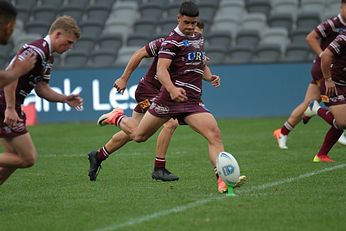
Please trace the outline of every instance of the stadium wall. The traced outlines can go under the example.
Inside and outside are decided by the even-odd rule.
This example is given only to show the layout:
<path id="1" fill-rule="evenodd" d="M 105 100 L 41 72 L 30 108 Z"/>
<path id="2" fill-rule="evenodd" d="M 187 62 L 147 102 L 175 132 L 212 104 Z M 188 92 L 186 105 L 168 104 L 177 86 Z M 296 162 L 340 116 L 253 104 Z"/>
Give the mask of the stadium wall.
<path id="1" fill-rule="evenodd" d="M 310 80 L 310 70 L 311 64 L 255 64 L 251 65 L 211 66 L 213 73 L 221 76 L 221 86 L 218 88 L 214 88 L 207 82 L 204 83 L 204 93 L 203 100 L 208 109 L 218 118 L 255 117 L 287 116 L 296 105 L 303 99 L 306 88 Z M 52 74 L 52 79 L 50 85 L 57 91 L 65 94 L 80 93 L 84 100 L 84 112 L 78 112 L 65 104 L 59 103 L 50 103 L 37 97 L 34 92 L 27 97 L 25 101 L 25 105 L 34 103 L 36 110 L 38 123 L 61 122 L 71 122 L 94 121 L 102 114 L 109 111 L 114 107 L 121 107 L 126 110 L 126 114 L 130 115 L 131 111 L 135 105 L 134 94 L 136 88 L 136 84 L 146 71 L 146 68 L 138 68 L 132 76 L 124 95 L 117 94 L 113 86 L 114 81 L 122 72 L 121 68 L 109 69 L 55 70 Z"/>

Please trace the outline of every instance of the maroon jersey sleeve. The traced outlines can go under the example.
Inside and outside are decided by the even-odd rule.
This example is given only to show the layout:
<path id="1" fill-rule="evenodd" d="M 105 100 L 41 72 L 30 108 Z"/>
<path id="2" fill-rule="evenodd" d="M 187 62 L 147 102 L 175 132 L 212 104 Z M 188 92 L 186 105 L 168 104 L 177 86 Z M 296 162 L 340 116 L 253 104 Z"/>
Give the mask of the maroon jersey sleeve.
<path id="1" fill-rule="evenodd" d="M 339 54 L 345 53 L 346 45 L 346 33 L 344 33 L 342 34 L 337 36 L 333 42 L 329 44 L 330 45 L 326 48 L 328 49 L 336 56 L 341 55 Z"/>
<path id="2" fill-rule="evenodd" d="M 329 34 L 333 32 L 333 28 L 337 27 L 336 26 L 335 24 L 336 24 L 337 17 L 333 17 L 333 18 L 328 19 L 324 21 L 316 27 L 315 26 L 314 30 L 321 38 L 325 38 L 329 36 Z"/>
<path id="3" fill-rule="evenodd" d="M 154 57 L 158 56 L 159 51 L 161 47 L 161 45 L 164 40 L 164 38 L 161 38 L 154 40 L 145 45 L 145 48 L 150 57 Z"/>
<path id="4" fill-rule="evenodd" d="M 175 59 L 174 58 L 178 50 L 179 50 L 177 41 L 176 41 L 170 36 L 172 36 L 172 32 L 165 40 L 165 41 L 162 42 L 160 51 L 159 52 L 159 58 Z"/>

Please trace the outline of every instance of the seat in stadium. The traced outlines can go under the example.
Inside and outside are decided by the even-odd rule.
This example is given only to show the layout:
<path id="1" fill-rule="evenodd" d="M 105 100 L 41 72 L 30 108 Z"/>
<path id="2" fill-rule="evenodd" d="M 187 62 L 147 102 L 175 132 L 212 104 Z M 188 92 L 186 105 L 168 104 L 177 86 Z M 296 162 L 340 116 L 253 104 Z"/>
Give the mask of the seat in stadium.
<path id="1" fill-rule="evenodd" d="M 88 5 L 85 11 L 86 13 L 85 12 L 88 21 L 98 21 L 104 24 L 106 21 L 109 15 L 111 7 L 110 9 L 109 7 L 102 5 L 90 5 L 89 7 Z"/>
<path id="2" fill-rule="evenodd" d="M 277 27 L 281 27 L 286 28 L 289 33 L 292 29 L 292 26 L 294 23 L 293 17 L 291 13 L 284 13 L 272 12 L 268 17 L 267 19 L 268 23 L 269 26 L 274 28 Z"/>
<path id="3" fill-rule="evenodd" d="M 326 6 L 326 1 L 324 0 L 301 0 L 300 5 L 300 10 L 306 12 L 315 12 L 320 13 L 324 11 Z"/>
<path id="4" fill-rule="evenodd" d="M 63 55 L 53 54 L 54 58 L 54 64 L 53 62 L 54 68 L 54 69 L 59 68 L 63 68 L 64 66 L 64 57 Z"/>
<path id="5" fill-rule="evenodd" d="M 199 11 L 199 16 L 202 21 L 213 21 L 215 14 L 218 8 L 218 5 L 217 5 L 212 1 L 208 2 L 202 2 L 198 3 Z M 208 25 L 207 23 L 206 25 Z"/>
<path id="6" fill-rule="evenodd" d="M 229 16 L 224 15 L 223 17 L 217 17 L 214 19 L 214 23 L 211 27 L 210 31 L 212 32 L 221 31 L 228 31 L 230 34 L 235 35 L 237 32 L 238 28 L 240 25 L 240 18 L 237 17 L 233 15 L 229 15 Z"/>
<path id="7" fill-rule="evenodd" d="M 110 17 L 112 16 L 116 16 L 118 18 L 126 18 L 135 20 L 136 17 L 134 17 L 138 12 L 137 13 L 138 5 L 136 2 L 127 1 L 129 2 L 121 1 L 116 1 L 113 5 Z"/>
<path id="8" fill-rule="evenodd" d="M 219 7 L 216 13 L 215 20 L 219 18 L 223 18 L 226 16 L 232 16 L 238 18 L 239 20 L 246 11 L 245 5 L 245 1 L 222 1 L 219 3 Z"/>
<path id="9" fill-rule="evenodd" d="M 288 37 L 288 32 L 286 28 L 268 28 L 263 31 L 262 31 L 260 35 L 261 37 L 260 44 L 277 44 L 281 46 L 281 47 L 283 51 L 289 42 Z"/>
<path id="10" fill-rule="evenodd" d="M 177 20 L 173 18 L 168 18 L 161 20 L 159 27 L 160 27 L 160 30 L 162 34 L 166 34 L 166 35 L 171 32 L 175 27 L 176 29 L 177 24 Z"/>
<path id="11" fill-rule="evenodd" d="M 277 44 L 260 44 L 255 48 L 253 58 L 252 56 L 251 62 L 256 63 L 276 63 L 281 60 L 282 56 L 282 53 L 281 46 Z"/>
<path id="12" fill-rule="evenodd" d="M 296 24 L 296 28 L 301 29 L 307 29 L 311 30 L 321 23 L 321 18 L 320 13 L 316 12 L 308 12 L 302 11 L 297 14 Z"/>
<path id="13" fill-rule="evenodd" d="M 57 9 L 59 9 L 62 5 L 63 7 L 64 1 L 65 0 L 41 0 L 41 4 L 39 5 L 44 6 L 53 7 Z"/>
<path id="14" fill-rule="evenodd" d="M 270 0 L 249 0 L 247 1 L 246 2 L 246 8 L 249 13 L 262 13 L 265 15 L 269 15 L 270 11 L 271 11 L 271 7 Z"/>
<path id="15" fill-rule="evenodd" d="M 328 1 L 328 4 L 326 4 L 325 12 L 329 12 L 332 13 L 333 11 L 334 15 L 337 15 L 339 11 L 340 5 L 340 0 L 332 0 Z"/>
<path id="16" fill-rule="evenodd" d="M 28 22 L 30 17 L 31 11 L 31 10 L 25 7 L 19 6 L 16 7 L 17 11 L 17 19 L 18 19 L 24 22 Z"/>
<path id="17" fill-rule="evenodd" d="M 257 46 L 260 40 L 260 35 L 258 31 L 256 30 L 242 30 L 238 32 L 235 38 L 235 40 L 236 46 L 240 46 L 254 48 Z"/>
<path id="18" fill-rule="evenodd" d="M 297 10 L 298 12 L 299 6 L 299 0 L 271 0 L 271 12 L 280 13 L 290 13 L 291 15 L 295 17 Z"/>
<path id="19" fill-rule="evenodd" d="M 63 5 L 60 9 L 60 15 L 68 15 L 74 18 L 77 22 L 81 20 L 84 12 L 84 6 L 70 5 Z"/>
<path id="20" fill-rule="evenodd" d="M 118 53 L 118 55 L 115 64 L 115 66 L 119 67 L 123 67 L 126 66 L 129 60 L 135 51 L 136 51 L 141 47 L 137 46 L 126 47 L 122 46 Z"/>
<path id="21" fill-rule="evenodd" d="M 79 68 L 84 67 L 86 66 L 88 61 L 89 53 L 88 51 L 77 51 L 71 50 L 66 53 L 65 58 L 64 67 L 67 68 Z"/>
<path id="22" fill-rule="evenodd" d="M 93 67 L 114 67 L 117 55 L 117 53 L 111 50 L 95 50 L 97 51 L 93 51 L 90 55 L 90 66 Z"/>
<path id="23" fill-rule="evenodd" d="M 39 6 L 32 9 L 32 11 L 31 15 L 32 15 L 35 21 L 41 21 L 47 23 L 45 24 L 49 24 L 55 20 L 56 16 L 57 15 L 59 14 L 59 10 L 55 7 L 51 6 Z"/>
<path id="24" fill-rule="evenodd" d="M 310 33 L 311 30 L 307 29 L 293 29 L 289 35 L 291 42 L 291 44 L 299 45 L 303 45 L 307 46 L 306 40 L 306 36 Z"/>
<path id="25" fill-rule="evenodd" d="M 248 30 L 258 30 L 259 32 L 267 28 L 267 24 L 266 17 L 264 14 L 260 13 L 253 13 L 245 15 L 244 16 L 240 23 L 241 23 L 240 28 Z"/>
<path id="26" fill-rule="evenodd" d="M 217 31 L 212 33 L 211 33 L 205 37 L 208 45 L 208 48 L 221 48 L 225 50 L 228 50 L 231 45 L 232 39 L 232 37 L 230 33 L 225 31 Z"/>
<path id="27" fill-rule="evenodd" d="M 115 0 L 104 0 L 100 1 L 95 1 L 91 4 L 97 6 L 105 6 L 109 8 L 111 10 L 113 6 L 113 4 L 117 1 Z"/>
<path id="28" fill-rule="evenodd" d="M 302 45 L 289 44 L 286 48 L 285 53 L 283 59 L 284 62 L 303 62 L 310 61 L 312 56 L 313 56 L 311 49 L 309 47 Z"/>
<path id="29" fill-rule="evenodd" d="M 91 3 L 90 2 L 89 0 L 67 0 L 67 5 L 73 6 L 77 5 L 86 7 L 87 6 Z"/>
<path id="30" fill-rule="evenodd" d="M 36 6 L 37 4 L 37 0 L 16 0 L 15 3 L 16 8 L 20 7 L 21 9 L 22 7 L 27 9 L 29 10 Z"/>
<path id="31" fill-rule="evenodd" d="M 0 46 L 0 65 L 2 69 L 6 64 L 10 62 L 10 61 L 14 55 L 15 54 L 13 41 L 11 39 L 6 45 Z"/>
<path id="32" fill-rule="evenodd" d="M 102 34 L 97 40 L 97 45 L 100 50 L 109 50 L 115 52 L 115 51 L 118 52 L 118 51 L 123 44 L 123 38 L 122 34 L 118 33 L 113 33 L 115 34 Z"/>
<path id="33" fill-rule="evenodd" d="M 156 33 L 157 21 L 158 20 L 147 18 L 145 19 L 140 19 L 136 20 L 136 21 L 133 26 L 133 30 L 136 32 L 145 34 L 152 35 Z"/>
<path id="34" fill-rule="evenodd" d="M 38 34 L 42 37 L 48 34 L 49 26 L 51 26 L 44 21 L 30 21 L 25 25 L 25 29 L 27 33 L 34 34 Z"/>
<path id="35" fill-rule="evenodd" d="M 89 52 L 93 50 L 95 45 L 95 39 L 92 35 L 92 37 L 84 35 L 84 36 L 82 35 L 80 39 L 74 44 L 73 49 L 74 50 L 82 50 L 89 51 Z"/>
<path id="36" fill-rule="evenodd" d="M 91 21 L 83 21 L 80 23 L 81 33 L 83 36 L 94 37 L 94 38 L 98 37 L 101 33 L 103 29 L 104 23 L 103 23 L 99 21 L 94 21 L 95 20 Z"/>
<path id="37" fill-rule="evenodd" d="M 162 7 L 162 3 L 154 2 L 148 2 L 150 3 L 141 4 L 139 8 L 139 12 L 141 16 L 141 18 L 149 18 L 157 20 L 160 20 L 162 17 L 163 8 Z"/>
<path id="38" fill-rule="evenodd" d="M 146 34 L 138 33 L 134 32 L 136 33 L 129 34 L 129 36 L 127 38 L 126 45 L 129 46 L 141 46 L 141 47 L 148 43 L 152 38 L 152 37 Z"/>
<path id="39" fill-rule="evenodd" d="M 213 65 L 218 64 L 222 64 L 224 60 L 226 53 L 227 49 L 220 47 L 210 47 L 205 50 L 206 54 L 206 55 L 209 59 L 208 62 L 208 64 Z"/>
<path id="40" fill-rule="evenodd" d="M 172 18 L 176 17 L 179 11 L 180 7 L 180 5 L 181 3 L 177 1 L 172 1 L 174 2 L 169 2 L 168 5 L 164 6 L 166 7 L 164 8 L 167 16 L 167 18 Z"/>
<path id="41" fill-rule="evenodd" d="M 253 54 L 253 48 L 252 48 L 248 46 L 242 46 L 236 45 L 238 46 L 233 47 L 227 51 L 225 58 L 224 63 L 229 64 L 236 64 L 249 63 Z"/>

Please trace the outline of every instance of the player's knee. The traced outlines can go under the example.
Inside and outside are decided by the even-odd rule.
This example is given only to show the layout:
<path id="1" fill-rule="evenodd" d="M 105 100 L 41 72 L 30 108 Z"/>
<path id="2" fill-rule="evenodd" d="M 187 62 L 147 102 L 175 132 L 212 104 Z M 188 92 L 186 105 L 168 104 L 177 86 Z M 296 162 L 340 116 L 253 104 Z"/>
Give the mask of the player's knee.
<path id="1" fill-rule="evenodd" d="M 217 127 L 216 127 L 212 129 L 210 135 L 212 140 L 214 140 L 214 142 L 221 142 L 221 132 L 219 128 Z"/>
<path id="2" fill-rule="evenodd" d="M 147 140 L 148 140 L 149 136 L 148 136 L 144 134 L 139 134 L 141 135 L 137 135 L 132 139 L 135 141 L 139 143 L 144 142 Z"/>
<path id="3" fill-rule="evenodd" d="M 28 168 L 33 166 L 36 162 L 36 155 L 34 154 L 32 155 L 31 155 L 23 159 L 21 166 L 23 168 Z"/>
<path id="4" fill-rule="evenodd" d="M 179 125 L 179 123 L 175 120 L 171 121 L 169 121 L 164 124 L 164 128 L 167 132 L 174 133 L 174 132 Z"/>

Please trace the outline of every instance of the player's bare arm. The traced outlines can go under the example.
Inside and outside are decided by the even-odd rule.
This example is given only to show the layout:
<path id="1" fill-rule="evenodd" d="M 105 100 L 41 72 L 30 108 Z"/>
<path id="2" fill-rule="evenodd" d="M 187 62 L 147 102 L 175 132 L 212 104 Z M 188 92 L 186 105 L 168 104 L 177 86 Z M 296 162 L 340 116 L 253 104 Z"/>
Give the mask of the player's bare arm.
<path id="1" fill-rule="evenodd" d="M 220 81 L 221 81 L 219 76 L 217 75 L 213 75 L 211 72 L 210 68 L 207 66 L 205 66 L 204 72 L 203 79 L 209 82 L 215 87 L 219 87 L 220 85 Z"/>
<path id="2" fill-rule="evenodd" d="M 19 119 L 18 115 L 15 109 L 15 102 L 16 98 L 15 94 L 16 94 L 17 81 L 15 81 L 4 87 L 4 91 L 6 104 L 5 114 L 4 123 L 5 123 L 9 126 L 15 126 L 17 122 Z"/>
<path id="3" fill-rule="evenodd" d="M 35 54 L 31 54 L 31 55 L 23 59 L 19 59 L 17 56 L 16 58 L 12 64 L 11 67 L 4 71 L 2 69 L 0 72 L 0 77 L 2 81 L 0 81 L 0 88 L 2 88 L 9 83 L 24 75 L 30 71 L 35 65 L 36 61 L 36 56 Z"/>
<path id="4" fill-rule="evenodd" d="M 176 102 L 183 102 L 187 100 L 186 91 L 182 88 L 175 87 L 171 80 L 170 75 L 168 71 L 168 69 L 170 65 L 172 60 L 170 59 L 163 58 L 159 58 L 157 66 L 157 77 L 160 82 L 166 89 L 170 94 L 171 99 L 175 101 Z"/>
<path id="5" fill-rule="evenodd" d="M 321 60 L 321 68 L 325 82 L 326 90 L 325 94 L 329 96 L 333 96 L 333 95 L 337 94 L 337 92 L 335 84 L 332 79 L 330 67 L 332 63 L 334 55 L 333 54 L 329 49 L 324 49 L 326 50 L 322 53 Z"/>
<path id="6" fill-rule="evenodd" d="M 77 111 L 83 104 L 83 99 L 78 95 L 80 94 L 72 94 L 67 96 L 62 94 L 58 93 L 49 87 L 49 84 L 46 82 L 40 82 L 36 85 L 35 90 L 38 96 L 47 100 L 51 102 L 59 102 L 66 103 L 70 106 L 72 107 L 76 107 Z"/>
<path id="7" fill-rule="evenodd" d="M 117 89 L 117 91 L 123 94 L 126 87 L 127 83 L 130 78 L 132 74 L 141 62 L 143 58 L 150 57 L 148 53 L 145 48 L 146 47 L 142 47 L 133 54 L 130 59 L 124 71 L 120 77 L 116 80 L 115 81 L 113 86 Z"/>
<path id="8" fill-rule="evenodd" d="M 323 51 L 321 48 L 320 43 L 320 37 L 313 29 L 306 37 L 306 41 L 307 43 L 314 52 L 315 52 L 320 58 Z"/>

